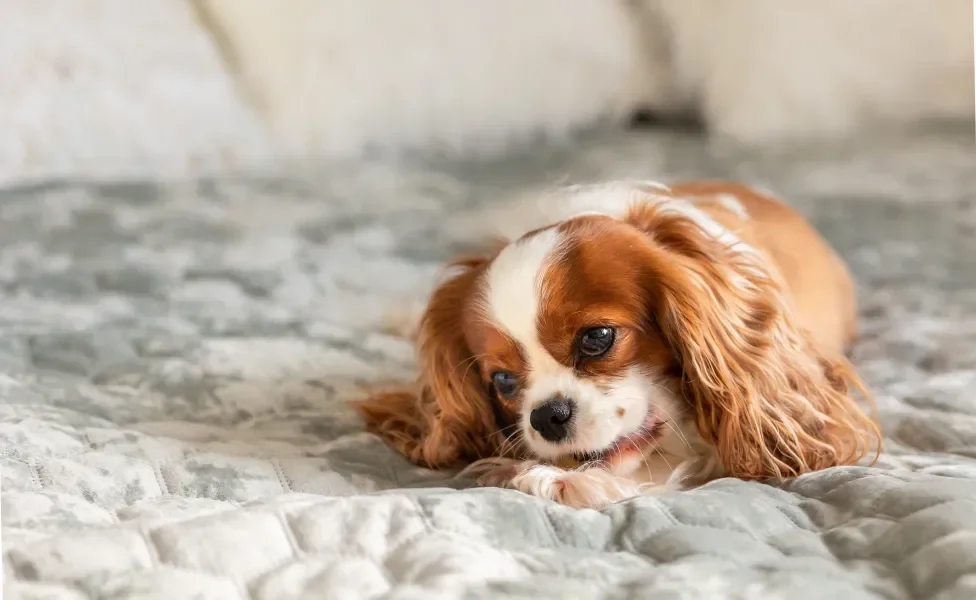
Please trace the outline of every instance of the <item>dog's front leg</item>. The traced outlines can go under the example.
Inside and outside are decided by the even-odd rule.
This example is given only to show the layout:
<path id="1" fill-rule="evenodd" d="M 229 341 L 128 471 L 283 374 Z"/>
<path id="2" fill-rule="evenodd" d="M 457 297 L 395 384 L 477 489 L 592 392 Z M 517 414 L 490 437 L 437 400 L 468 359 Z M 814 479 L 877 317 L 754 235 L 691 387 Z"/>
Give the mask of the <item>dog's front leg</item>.
<path id="1" fill-rule="evenodd" d="M 490 460 L 492 464 L 479 465 L 481 473 L 477 480 L 480 485 L 491 487 L 503 487 L 517 490 L 527 494 L 551 500 L 571 507 L 599 509 L 616 502 L 646 493 L 641 485 L 631 480 L 616 476 L 599 467 L 585 467 L 580 469 L 568 470 L 534 461 Z"/>

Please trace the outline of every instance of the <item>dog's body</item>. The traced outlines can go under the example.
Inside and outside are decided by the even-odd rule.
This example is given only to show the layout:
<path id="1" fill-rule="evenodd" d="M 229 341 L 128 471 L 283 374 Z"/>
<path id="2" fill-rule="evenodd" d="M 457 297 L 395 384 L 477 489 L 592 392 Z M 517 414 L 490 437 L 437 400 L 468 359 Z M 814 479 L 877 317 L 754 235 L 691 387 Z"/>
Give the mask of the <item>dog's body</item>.
<path id="1" fill-rule="evenodd" d="M 412 460 L 435 467 L 468 463 L 484 484 L 506 486 L 575 506 L 599 506 L 647 491 L 685 487 L 726 475 L 750 479 L 782 478 L 859 459 L 879 443 L 879 432 L 849 394 L 863 386 L 842 354 L 855 333 L 856 305 L 852 280 L 838 256 L 799 214 L 773 197 L 744 186 L 725 183 L 687 183 L 668 188 L 650 183 L 626 183 L 570 188 L 542 205 L 549 225 L 529 232 L 491 254 L 459 262 L 460 271 L 435 290 L 420 327 L 421 376 L 418 389 L 379 395 L 361 405 L 368 424 Z"/>
<path id="2" fill-rule="evenodd" d="M 672 194 L 691 199 L 700 209 L 726 228 L 734 232 L 743 242 L 767 255 L 771 266 L 783 280 L 788 299 L 800 326 L 810 331 L 822 346 L 834 352 L 843 352 L 855 335 L 857 312 L 855 290 L 847 267 L 815 229 L 795 210 L 777 199 L 744 186 L 719 183 L 693 183 L 671 187 Z"/>

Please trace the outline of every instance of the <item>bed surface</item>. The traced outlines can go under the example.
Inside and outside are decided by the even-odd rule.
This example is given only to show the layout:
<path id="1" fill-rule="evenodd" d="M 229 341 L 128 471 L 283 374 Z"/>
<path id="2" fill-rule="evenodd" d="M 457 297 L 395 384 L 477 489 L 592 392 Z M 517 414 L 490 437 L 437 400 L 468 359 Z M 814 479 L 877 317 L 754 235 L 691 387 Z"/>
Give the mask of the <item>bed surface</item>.
<path id="1" fill-rule="evenodd" d="M 769 158 L 708 146 L 693 134 L 645 132 L 596 136 L 568 150 L 537 148 L 495 163 L 369 163 L 326 171 L 204 180 L 176 184 L 55 182 L 0 191 L 0 447 L 5 598 L 311 599 L 408 598 L 704 598 L 909 598 L 976 598 L 976 160 L 970 132 L 933 131 L 908 137 L 883 136 Z M 344 402 L 361 396 L 368 385 L 410 379 L 414 357 L 408 342 L 384 333 L 393 300 L 421 297 L 456 244 L 438 226 L 446 215 L 475 214 L 489 205 L 555 183 L 617 178 L 736 178 L 771 188 L 802 209 L 850 262 L 861 288 L 862 334 L 854 358 L 877 397 L 888 449 L 877 466 L 827 470 L 778 487 L 723 479 L 693 492 L 634 499 L 599 511 L 576 511 L 509 491 L 469 488 L 466 482 L 410 466 L 363 431 Z"/>

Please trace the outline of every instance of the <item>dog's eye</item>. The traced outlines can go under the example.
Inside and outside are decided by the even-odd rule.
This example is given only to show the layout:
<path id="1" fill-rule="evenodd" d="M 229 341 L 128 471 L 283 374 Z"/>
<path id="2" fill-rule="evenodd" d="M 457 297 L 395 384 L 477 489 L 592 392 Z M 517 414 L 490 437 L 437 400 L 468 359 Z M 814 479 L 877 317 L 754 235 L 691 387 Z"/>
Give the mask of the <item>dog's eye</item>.
<path id="1" fill-rule="evenodd" d="M 604 327 L 594 327 L 583 331 L 578 340 L 578 351 L 580 356 L 586 358 L 595 358 L 603 355 L 611 348 L 615 340 L 615 333 L 612 328 L 603 326 Z"/>
<path id="2" fill-rule="evenodd" d="M 518 382 L 516 376 L 510 372 L 500 371 L 492 374 L 492 382 L 497 392 L 504 398 L 511 398 L 518 390 Z"/>

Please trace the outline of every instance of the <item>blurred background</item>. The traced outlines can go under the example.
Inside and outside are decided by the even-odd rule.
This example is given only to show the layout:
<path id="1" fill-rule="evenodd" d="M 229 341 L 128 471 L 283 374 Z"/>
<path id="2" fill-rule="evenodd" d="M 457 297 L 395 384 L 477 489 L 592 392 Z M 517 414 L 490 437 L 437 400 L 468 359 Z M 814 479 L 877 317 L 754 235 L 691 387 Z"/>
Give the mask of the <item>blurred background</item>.
<path id="1" fill-rule="evenodd" d="M 495 157 L 538 141 L 570 145 L 590 132 L 627 128 L 633 124 L 701 126 L 705 136 L 751 146 L 855 136 L 872 126 L 902 127 L 930 121 L 955 122 L 961 130 L 973 130 L 973 4 L 968 0 L 822 0 L 815 2 L 768 0 L 498 0 L 389 2 L 376 0 L 144 0 L 137 6 L 128 0 L 6 0 L 0 8 L 0 182 L 11 183 L 57 177 L 114 178 L 177 177 L 342 160 L 423 154 L 451 157 Z"/>

